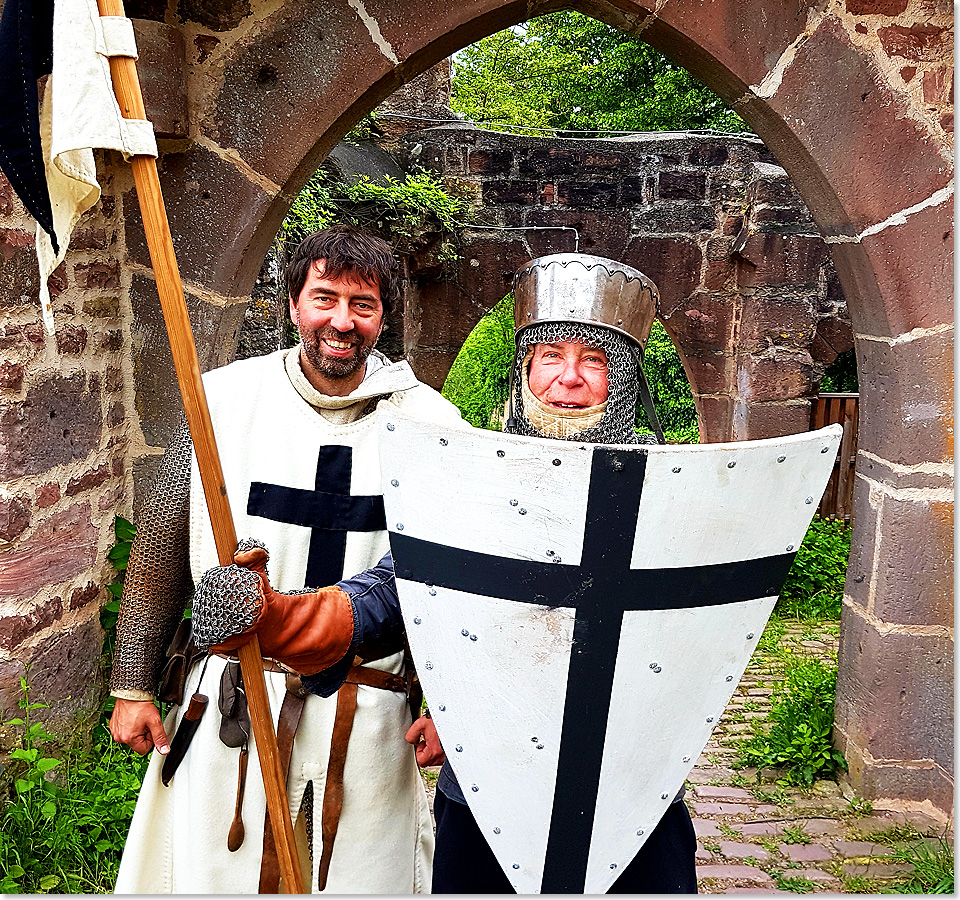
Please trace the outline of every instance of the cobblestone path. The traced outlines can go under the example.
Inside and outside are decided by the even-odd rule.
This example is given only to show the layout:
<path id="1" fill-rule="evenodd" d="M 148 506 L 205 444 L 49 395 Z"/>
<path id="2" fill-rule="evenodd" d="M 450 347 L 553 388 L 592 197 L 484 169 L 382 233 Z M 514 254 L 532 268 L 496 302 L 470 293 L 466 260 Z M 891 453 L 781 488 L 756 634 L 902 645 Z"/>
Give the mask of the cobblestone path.
<path id="1" fill-rule="evenodd" d="M 789 657 L 814 656 L 835 663 L 839 630 L 836 622 L 813 628 L 798 623 L 781 626 L 783 633 L 770 635 L 760 645 L 702 755 L 688 777 L 687 802 L 698 838 L 697 868 L 700 893 L 876 893 L 912 866 L 891 861 L 891 842 L 900 842 L 912 832 L 902 814 L 864 814 L 864 805 L 843 795 L 834 781 L 817 781 L 809 790 L 776 784 L 776 771 L 763 772 L 759 781 L 755 769 L 733 769 L 737 745 L 751 730 L 751 720 L 768 715 L 773 684 L 781 678 Z M 425 770 L 431 809 L 437 768 Z"/>

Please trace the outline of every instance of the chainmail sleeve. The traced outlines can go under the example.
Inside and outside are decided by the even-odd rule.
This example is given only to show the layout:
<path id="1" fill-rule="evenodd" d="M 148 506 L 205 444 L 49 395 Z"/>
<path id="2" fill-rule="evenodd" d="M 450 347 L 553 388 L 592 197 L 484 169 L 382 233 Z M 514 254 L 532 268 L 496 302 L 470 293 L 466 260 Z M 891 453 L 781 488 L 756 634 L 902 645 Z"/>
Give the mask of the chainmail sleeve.
<path id="1" fill-rule="evenodd" d="M 165 659 L 165 653 L 183 613 L 192 585 L 189 563 L 189 498 L 192 444 L 186 423 L 182 423 L 164 454 L 153 486 L 143 506 L 130 554 L 119 613 L 110 687 L 112 696 L 134 700 L 152 700 Z"/>

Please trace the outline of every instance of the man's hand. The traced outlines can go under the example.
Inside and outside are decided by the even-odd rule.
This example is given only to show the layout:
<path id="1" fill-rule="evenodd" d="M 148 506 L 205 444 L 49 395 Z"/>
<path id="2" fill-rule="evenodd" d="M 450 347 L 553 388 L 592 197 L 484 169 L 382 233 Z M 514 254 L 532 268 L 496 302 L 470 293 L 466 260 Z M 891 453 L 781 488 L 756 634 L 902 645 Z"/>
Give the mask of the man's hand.
<path id="1" fill-rule="evenodd" d="M 405 740 L 415 746 L 417 764 L 422 767 L 441 765 L 445 760 L 445 753 L 441 745 L 437 731 L 432 718 L 422 716 L 415 721 L 405 734 Z"/>
<path id="2" fill-rule="evenodd" d="M 117 698 L 110 722 L 110 732 L 116 742 L 129 745 L 134 751 L 141 755 L 147 755 L 154 747 L 163 755 L 169 753 L 170 745 L 162 723 L 159 711 L 152 701 L 140 701 Z"/>

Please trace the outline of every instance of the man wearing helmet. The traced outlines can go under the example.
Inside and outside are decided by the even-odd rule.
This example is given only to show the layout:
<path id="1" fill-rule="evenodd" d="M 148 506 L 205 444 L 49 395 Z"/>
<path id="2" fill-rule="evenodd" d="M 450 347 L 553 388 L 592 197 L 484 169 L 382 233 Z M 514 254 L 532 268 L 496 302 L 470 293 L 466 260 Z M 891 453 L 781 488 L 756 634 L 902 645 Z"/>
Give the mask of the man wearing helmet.
<path id="1" fill-rule="evenodd" d="M 639 394 L 662 443 L 662 436 L 640 363 L 656 311 L 657 287 L 639 271 L 614 261 L 583 254 L 557 254 L 532 261 L 518 272 L 514 282 L 516 351 L 512 370 L 507 431 L 516 434 L 589 443 L 629 444 L 655 440 L 635 433 L 636 404 Z M 312 595 L 289 597 L 274 594 L 263 576 L 264 551 L 255 549 L 237 554 L 237 562 L 259 570 L 273 636 L 288 635 L 275 646 L 261 644 L 265 655 L 295 663 L 308 689 L 325 695 L 339 686 L 342 663 L 382 636 L 386 614 L 399 623 L 400 613 L 389 553 L 377 568 Z M 406 735 L 416 746 L 420 765 L 442 764 L 435 801 L 437 831 L 433 887 L 435 893 L 510 893 L 514 891 L 471 814 L 450 763 L 446 761 L 430 716 L 417 720 Z M 610 890 L 615 893 L 696 893 L 695 853 L 696 839 L 681 791 L 643 847 Z M 349 597 L 354 616 L 353 635 L 333 635 L 328 628 L 304 628 L 304 603 L 315 603 L 317 624 L 325 619 L 320 607 L 344 600 Z M 237 647 L 259 623 L 240 636 L 226 642 L 227 649 Z M 276 627 L 279 620 L 289 620 L 290 628 Z M 195 619 L 205 613 L 194 606 Z"/>

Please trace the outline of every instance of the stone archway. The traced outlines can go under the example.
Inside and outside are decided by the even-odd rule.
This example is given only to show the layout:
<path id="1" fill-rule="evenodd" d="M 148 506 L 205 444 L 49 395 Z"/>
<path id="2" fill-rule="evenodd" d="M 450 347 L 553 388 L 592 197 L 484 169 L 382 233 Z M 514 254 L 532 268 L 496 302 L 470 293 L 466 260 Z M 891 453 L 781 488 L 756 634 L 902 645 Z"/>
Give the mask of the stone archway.
<path id="1" fill-rule="evenodd" d="M 674 0 L 522 0 L 329 0 L 320 12 L 312 0 L 251 0 L 204 3 L 134 0 L 128 14 L 163 22 L 172 46 L 183 40 L 186 83 L 188 129 L 174 116 L 160 162 L 164 192 L 205 366 L 229 360 L 243 307 L 265 252 L 292 197 L 349 127 L 401 84 L 469 42 L 531 16 L 570 6 L 638 35 L 669 55 L 734 105 L 785 167 L 830 246 L 855 330 L 862 394 L 855 533 L 843 620 L 837 724 L 855 788 L 876 803 L 948 816 L 952 803 L 952 582 L 952 435 L 952 97 L 947 98 L 951 12 L 941 0 Z M 172 382 L 157 333 L 158 306 L 136 206 L 125 169 L 111 157 L 104 166 L 109 188 L 106 244 L 117 265 L 101 278 L 116 278 L 121 310 L 133 308 L 134 323 L 113 339 L 120 364 L 87 386 L 103 398 L 97 414 L 101 457 L 119 453 L 106 431 L 125 413 L 133 427 L 118 472 L 107 467 L 98 486 L 120 478 L 112 508 L 128 505 L 130 471 L 146 468 L 169 434 Z M 15 659 L 26 662 L 54 629 L 81 631 L 58 586 L 21 603 L 30 647 Z M 17 386 L 0 422 L 2 443 L 24 439 L 32 392 L 44 385 L 44 362 L 33 362 L 29 384 Z M 105 291 L 83 257 L 68 258 L 59 303 L 84 320 L 84 291 Z M 33 499 L 32 521 L 10 540 L 39 540 L 48 513 Z M 36 352 L 43 339 L 18 320 L 17 352 Z M 78 480 L 93 457 L 77 453 L 56 463 L 74 467 Z M 108 378 L 122 379 L 123 405 L 110 404 Z M 40 498 L 43 468 L 32 467 L 27 488 Z M 39 612 L 56 592 L 63 618 Z M 109 543 L 100 522 L 100 550 Z M 27 477 L 16 467 L 2 477 Z"/>

